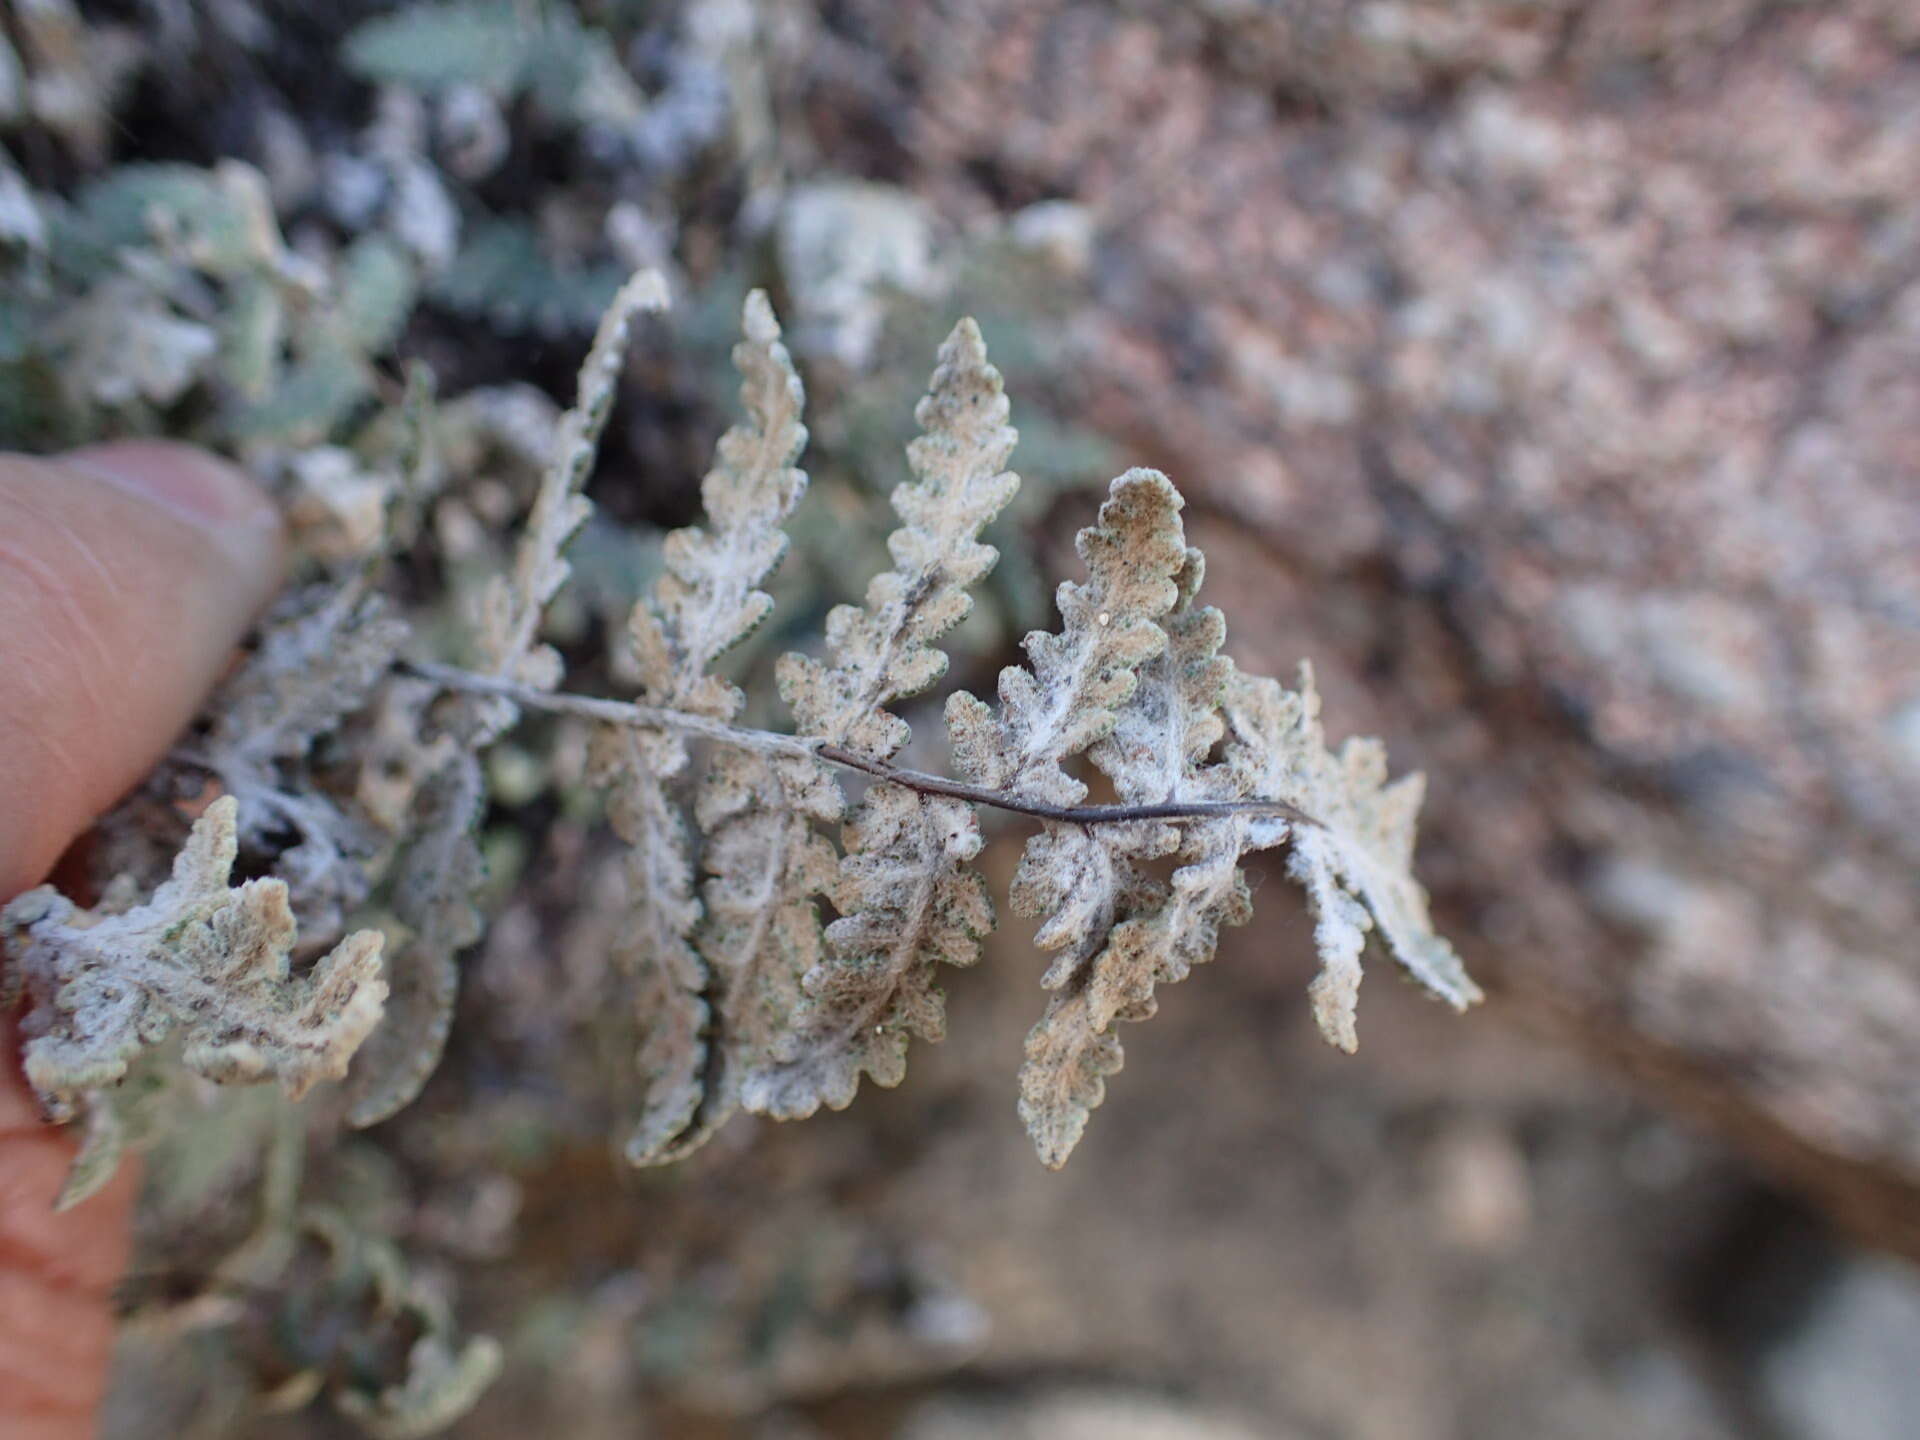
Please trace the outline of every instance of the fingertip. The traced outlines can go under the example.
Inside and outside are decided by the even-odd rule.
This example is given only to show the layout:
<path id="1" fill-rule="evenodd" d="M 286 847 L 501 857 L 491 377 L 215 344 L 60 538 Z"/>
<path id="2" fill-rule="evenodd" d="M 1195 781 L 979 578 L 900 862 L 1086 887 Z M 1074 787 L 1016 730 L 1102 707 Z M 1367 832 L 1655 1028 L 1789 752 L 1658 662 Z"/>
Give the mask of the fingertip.
<path id="1" fill-rule="evenodd" d="M 279 509 L 261 486 L 239 467 L 196 447 L 165 440 L 135 440 L 83 446 L 60 457 L 60 464 L 96 477 L 202 531 L 237 562 L 243 573 L 257 576 L 269 590 L 281 573 L 283 529 Z"/>
<path id="2" fill-rule="evenodd" d="M 241 470 L 202 452 L 161 441 L 87 447 L 59 460 L 0 455 L 0 670 L 8 679 L 0 688 L 0 900 L 41 879 L 67 844 L 156 762 L 205 700 L 247 627 L 280 585 L 283 560 L 279 519 L 271 501 Z"/>

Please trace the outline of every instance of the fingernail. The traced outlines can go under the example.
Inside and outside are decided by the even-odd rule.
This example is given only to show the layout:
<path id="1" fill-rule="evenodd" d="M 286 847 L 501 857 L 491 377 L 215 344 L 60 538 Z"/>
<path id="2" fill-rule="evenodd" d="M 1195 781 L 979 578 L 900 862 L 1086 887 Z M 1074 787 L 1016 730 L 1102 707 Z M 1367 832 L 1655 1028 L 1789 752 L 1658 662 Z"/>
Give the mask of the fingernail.
<path id="1" fill-rule="evenodd" d="M 260 544 L 277 531 L 280 521 L 277 507 L 247 474 L 225 461 L 191 446 L 159 441 L 129 441 L 87 446 L 60 457 L 63 463 L 83 469 L 172 513 L 237 549 Z"/>

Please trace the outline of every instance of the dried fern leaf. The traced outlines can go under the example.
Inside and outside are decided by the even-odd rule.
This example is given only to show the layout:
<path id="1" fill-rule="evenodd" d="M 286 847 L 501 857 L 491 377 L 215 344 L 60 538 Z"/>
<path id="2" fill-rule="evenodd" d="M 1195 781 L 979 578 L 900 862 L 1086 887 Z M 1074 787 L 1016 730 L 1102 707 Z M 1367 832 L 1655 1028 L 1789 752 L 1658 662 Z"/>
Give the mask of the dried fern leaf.
<path id="1" fill-rule="evenodd" d="M 977 782 L 1027 799 L 1063 806 L 1082 802 L 1087 788 L 1065 770 L 1064 761 L 1109 733 L 1135 685 L 1135 669 L 1165 649 L 1166 637 L 1158 622 L 1177 600 L 1175 578 L 1185 561 L 1186 550 L 1178 515 L 1182 501 L 1164 474 L 1136 468 L 1115 479 L 1096 525 L 1080 532 L 1075 547 L 1090 573 L 1085 584 L 1063 583 L 1056 594 L 1063 624 L 1060 633 L 1034 632 L 1023 641 L 1028 667 L 1009 666 L 1000 673 L 998 712 L 964 691 L 948 700 L 947 718 L 958 765 Z"/>
<path id="2" fill-rule="evenodd" d="M 210 757 L 237 777 L 264 772 L 274 760 L 302 758 L 318 738 L 333 731 L 347 715 L 365 707 L 408 635 L 406 624 L 387 612 L 383 599 L 357 579 L 340 584 L 315 586 L 293 592 L 266 618 L 255 653 L 223 686 L 210 708 L 217 716 L 206 746 Z"/>
<path id="3" fill-rule="evenodd" d="M 831 871 L 822 865 L 821 878 L 837 883 L 839 898 L 853 911 L 826 928 L 831 953 L 803 972 L 803 993 L 786 1026 L 764 1048 L 764 1059 L 745 1077 L 741 1101 L 747 1109 L 787 1120 L 851 1104 L 862 1072 L 886 1088 L 904 1079 L 908 1039 L 940 1040 L 945 1034 L 944 999 L 934 980 L 939 963 L 968 967 L 980 958 L 980 941 L 993 927 L 993 906 L 982 878 L 967 867 L 982 848 L 978 825 L 969 807 L 956 800 L 920 796 L 896 784 L 875 784 L 843 829 L 848 852 Z"/>
<path id="4" fill-rule="evenodd" d="M 831 891 L 839 858 L 813 824 L 840 818 L 844 803 L 836 785 L 811 762 L 731 749 L 717 754 L 696 795 L 695 816 L 706 836 L 705 867 L 710 873 L 701 890 L 704 914 L 695 939 L 711 976 L 709 1000 L 716 1023 L 708 1092 L 703 1102 L 702 1129 L 707 1133 L 743 1104 L 748 1079 L 769 1061 L 792 1032 L 802 999 L 802 980 L 821 963 L 821 932 L 813 896 Z"/>
<path id="5" fill-rule="evenodd" d="M 629 918 L 614 957 L 635 979 L 635 1009 L 644 1027 L 636 1064 L 642 1079 L 641 1115 L 627 1145 L 633 1163 L 658 1163 L 680 1154 L 679 1144 L 693 1127 L 706 1090 L 710 1009 L 706 995 L 710 976 L 691 940 L 702 911 L 694 893 L 694 865 L 685 823 L 660 778 L 672 763 L 684 764 L 684 749 L 673 755 L 668 737 L 608 726 L 595 739 L 595 757 L 599 780 L 608 786 L 610 823 L 628 848 L 625 857 Z"/>
<path id="6" fill-rule="evenodd" d="M 341 1078 L 351 1057 L 381 1017 L 387 986 L 378 976 L 382 936 L 369 930 L 349 936 L 301 979 L 289 977 L 288 958 L 296 936 L 285 884 L 273 878 L 228 885 L 237 846 L 235 799 L 223 795 L 201 815 L 166 880 L 145 904 L 119 910 L 81 911 L 49 886 L 29 891 L 0 911 L 0 927 L 15 978 L 33 1003 L 22 1023 L 24 1069 L 49 1119 L 68 1120 L 123 1077 L 135 1057 L 179 1029 L 185 1066 L 224 1083 L 276 1079 L 296 1099 L 322 1078 Z M 103 1183 L 107 1172 L 95 1164 L 91 1184 Z"/>
<path id="7" fill-rule="evenodd" d="M 728 430 L 718 442 L 714 466 L 701 482 L 707 525 L 677 530 L 666 538 L 664 570 L 649 599 L 634 609 L 629 636 L 644 699 L 651 704 L 721 720 L 733 719 L 744 701 L 738 689 L 708 672 L 716 659 L 748 636 L 772 612 L 772 597 L 759 588 L 783 559 L 789 543 L 782 527 L 805 490 L 808 477 L 793 464 L 805 445 L 804 394 L 764 291 L 748 295 L 743 312 L 744 339 L 733 350 L 733 361 L 743 380 L 739 399 L 748 419 Z"/>
<path id="8" fill-rule="evenodd" d="M 1146 822 L 1117 828 L 1106 846 L 1076 845 L 1076 853 L 1104 862 L 1115 874 L 1115 901 L 1065 947 L 1045 981 L 1060 990 L 1029 1038 L 1021 1078 L 1021 1112 L 1044 1162 L 1056 1168 L 1064 1162 L 1104 1094 L 1104 1078 L 1120 1068 L 1123 1053 L 1111 1025 L 1152 1015 L 1155 985 L 1175 981 L 1213 954 L 1220 925 L 1245 923 L 1251 900 L 1238 868 L 1249 820 L 1228 816 L 1176 825 Z M 1224 730 L 1218 707 L 1234 669 L 1220 652 L 1226 629 L 1219 611 L 1194 604 L 1205 568 L 1200 551 L 1189 548 L 1177 579 L 1178 605 L 1164 621 L 1167 648 L 1139 668 L 1136 688 L 1107 736 L 1090 748 L 1090 757 L 1111 780 L 1122 803 L 1203 802 L 1246 798 L 1246 777 L 1225 766 L 1203 763 Z M 1181 863 L 1163 888 L 1138 868 L 1142 861 L 1169 854 Z M 1056 882 L 1048 896 L 1066 894 Z"/>
<path id="9" fill-rule="evenodd" d="M 958 764 L 978 781 L 1028 800 L 1069 807 L 1085 800 L 1086 786 L 1066 771 L 1064 761 L 1110 734 L 1138 683 L 1137 671 L 1163 653 L 1168 639 L 1159 621 L 1178 599 L 1176 579 L 1186 561 L 1178 494 L 1159 472 L 1135 469 L 1117 479 L 1094 527 L 1081 531 L 1075 545 L 1090 571 L 1085 584 L 1065 583 L 1057 594 L 1064 627 L 1059 634 L 1035 632 L 1024 641 L 1031 668 L 1009 667 L 1000 673 L 998 714 L 967 693 L 952 696 L 946 713 Z M 1143 882 L 1134 858 L 1172 848 L 1167 827 L 1151 823 L 1087 827 L 1050 822 L 1029 842 L 1010 892 L 1014 910 L 1044 920 L 1035 940 L 1043 949 L 1060 951 L 1047 982 L 1057 986 L 1090 956 Z"/>
<path id="10" fill-rule="evenodd" d="M 79 1147 L 52 1207 L 57 1211 L 65 1211 L 95 1194 L 110 1181 L 127 1149 L 125 1127 L 113 1096 L 102 1092 L 84 1103 L 85 1114 Z"/>
<path id="11" fill-rule="evenodd" d="M 747 1108 L 789 1119 L 850 1103 L 862 1072 L 889 1086 L 903 1078 L 909 1037 L 941 1038 L 945 1006 L 934 981 L 937 963 L 972 965 L 994 917 L 984 883 L 966 867 L 982 844 L 971 808 L 884 782 L 872 786 L 843 832 L 845 850 L 832 896 L 843 917 L 827 928 L 828 958 L 805 975 L 803 1003 L 771 1059 L 748 1077 L 743 1095 Z M 872 580 L 862 606 L 838 606 L 827 620 L 825 661 L 790 653 L 779 666 L 780 691 L 794 710 L 800 731 L 879 762 L 892 759 L 910 738 L 907 725 L 885 707 L 936 684 L 949 663 L 937 642 L 973 608 L 968 589 L 986 576 L 999 557 L 977 537 L 1018 490 L 1018 477 L 1003 469 L 1016 442 L 1000 373 L 989 364 L 978 327 L 964 319 L 942 345 L 928 392 L 915 411 L 924 433 L 907 447 L 913 478 L 894 489 L 892 504 L 905 523 L 888 538 L 894 566 Z"/>
<path id="12" fill-rule="evenodd" d="M 607 726 L 595 738 L 596 769 L 610 793 L 609 820 L 627 845 L 632 919 L 615 959 L 637 978 L 637 1002 L 644 1031 L 639 1058 L 644 1084 L 641 1119 L 627 1149 L 635 1164 L 660 1163 L 694 1147 L 734 1108 L 739 1056 L 753 1050 L 751 1006 L 766 1010 L 762 984 L 788 989 L 787 972 L 810 952 L 801 935 L 816 928 L 810 897 L 786 871 L 792 857 L 815 855 L 807 819 L 793 812 L 780 774 L 764 756 L 723 753 L 700 787 L 699 821 L 708 838 L 707 911 L 694 898 L 694 867 L 688 836 L 662 787 L 685 769 L 688 755 L 681 735 Z M 712 664 L 765 620 L 774 603 L 761 587 L 787 551 L 784 523 L 806 489 L 806 474 L 793 464 L 806 444 L 803 391 L 764 293 L 755 290 L 744 303 L 742 340 L 733 351 L 745 419 L 722 435 L 702 489 L 708 524 L 671 533 L 664 546 L 665 571 L 630 618 L 628 639 L 645 702 L 725 722 L 735 718 L 744 701 L 737 688 L 710 673 Z M 821 803 L 819 781 L 804 786 Z"/>
<path id="13" fill-rule="evenodd" d="M 1218 611 L 1194 603 L 1204 568 L 1200 552 L 1191 550 L 1179 580 L 1180 604 L 1166 619 L 1167 650 L 1140 667 L 1136 689 L 1090 757 L 1112 779 L 1123 804 L 1277 799 L 1313 821 L 1248 814 L 1107 827 L 1089 842 L 1039 837 L 1022 866 L 1040 898 L 1056 904 L 1049 926 L 1072 920 L 1067 941 L 1046 982 L 1060 991 L 1029 1038 L 1021 1080 L 1021 1111 L 1043 1161 L 1056 1169 L 1073 1149 L 1123 1057 L 1113 1025 L 1152 1016 L 1157 985 L 1178 981 L 1215 951 L 1221 926 L 1244 924 L 1252 911 L 1240 864 L 1245 853 L 1291 842 L 1289 873 L 1308 889 L 1323 969 L 1310 988 L 1316 1019 L 1329 1041 L 1350 1052 L 1355 1046 L 1354 1011 L 1366 934 L 1377 922 L 1397 959 L 1432 992 L 1461 1010 L 1480 997 L 1449 946 L 1431 928 L 1425 897 L 1410 870 L 1421 782 L 1417 775 L 1388 786 L 1384 753 L 1377 741 L 1351 741 L 1337 756 L 1326 750 L 1310 668 L 1304 670 L 1300 694 L 1240 673 L 1221 654 L 1225 624 Z M 1179 862 L 1168 884 L 1160 887 L 1136 869 L 1140 860 L 1169 854 Z M 1115 898 L 1105 906 L 1067 905 L 1068 897 L 1099 888 L 1087 874 L 1094 869 Z M 1227 743 L 1218 764 L 1205 759 L 1225 732 Z"/>
<path id="14" fill-rule="evenodd" d="M 430 1332 L 414 1342 L 407 1353 L 405 1379 L 370 1396 L 350 1389 L 337 1395 L 336 1406 L 374 1440 L 417 1440 L 440 1433 L 474 1408 L 502 1370 L 505 1358 L 501 1345 L 490 1336 L 465 1337 L 457 1346 L 449 1336 Z"/>
<path id="15" fill-rule="evenodd" d="M 951 698 L 946 711 L 957 763 L 976 780 L 1030 800 L 1065 806 L 1082 802 L 1087 787 L 1065 770 L 1064 761 L 1111 735 L 1140 684 L 1140 671 L 1163 657 L 1169 642 L 1160 620 L 1182 598 L 1178 578 L 1190 567 L 1175 490 L 1158 471 L 1132 470 L 1115 480 L 1095 526 L 1081 532 L 1075 546 L 1089 570 L 1087 582 L 1062 584 L 1057 595 L 1063 629 L 1026 637 L 1029 668 L 1009 667 L 1000 674 L 998 713 L 964 692 Z M 1045 982 L 1054 988 L 1078 979 L 1117 923 L 1158 903 L 1160 888 L 1141 862 L 1171 851 L 1177 839 L 1171 827 L 1153 821 L 1088 827 L 1050 822 L 1028 842 L 1009 897 L 1017 914 L 1043 918 L 1036 943 L 1058 953 Z M 1084 1025 L 1081 1043 L 1061 1044 L 1064 1032 L 1042 1023 L 1030 1043 L 1021 1110 L 1050 1164 L 1063 1159 L 1092 1105 L 1097 1104 L 1104 1074 L 1118 1067 L 1118 1050 L 1100 1026 Z"/>
<path id="16" fill-rule="evenodd" d="M 1361 955 L 1368 931 L 1377 927 L 1395 960 L 1423 987 L 1458 1011 L 1483 998 L 1452 948 L 1432 927 L 1425 891 L 1411 873 L 1416 821 L 1425 781 L 1418 773 L 1388 784 L 1385 751 L 1377 740 L 1352 738 L 1337 753 L 1328 750 L 1319 718 L 1320 702 L 1310 665 L 1302 664 L 1297 694 L 1269 679 L 1235 676 L 1224 697 L 1231 738 L 1226 762 L 1245 774 L 1249 793 L 1290 802 L 1319 823 L 1292 827 L 1289 874 L 1305 886 L 1316 917 L 1316 942 L 1324 968 L 1310 989 L 1317 1024 L 1330 1042 L 1349 1052 L 1356 1049 L 1355 1014 Z M 1286 822 L 1265 820 L 1250 824 L 1249 848 L 1263 848 L 1288 838 Z"/>
<path id="17" fill-rule="evenodd" d="M 880 761 L 896 755 L 910 737 L 906 724 L 885 707 L 929 688 L 945 674 L 949 660 L 936 642 L 972 611 L 969 589 L 987 576 L 999 556 L 977 537 L 1019 489 L 1018 476 L 1003 469 L 1017 441 L 1000 373 L 989 363 L 978 327 L 964 319 L 940 347 L 937 367 L 914 415 L 924 433 L 907 447 L 913 478 L 895 488 L 890 501 L 904 523 L 887 540 L 894 566 L 873 578 L 862 606 L 840 605 L 827 617 L 826 662 L 791 653 L 778 667 L 781 692 L 795 712 L 799 730 Z"/>
<path id="18" fill-rule="evenodd" d="M 312 1370 L 292 1381 L 303 1400 L 322 1388 L 330 1390 L 335 1407 L 375 1440 L 414 1440 L 440 1432 L 473 1408 L 503 1367 L 504 1351 L 493 1337 L 460 1335 L 441 1288 L 418 1277 L 393 1241 L 357 1226 L 350 1212 L 313 1204 L 300 1213 L 298 1230 L 317 1251 L 319 1264 L 297 1266 L 304 1289 L 289 1304 L 297 1312 L 332 1314 L 362 1337 L 359 1363 L 332 1371 Z"/>

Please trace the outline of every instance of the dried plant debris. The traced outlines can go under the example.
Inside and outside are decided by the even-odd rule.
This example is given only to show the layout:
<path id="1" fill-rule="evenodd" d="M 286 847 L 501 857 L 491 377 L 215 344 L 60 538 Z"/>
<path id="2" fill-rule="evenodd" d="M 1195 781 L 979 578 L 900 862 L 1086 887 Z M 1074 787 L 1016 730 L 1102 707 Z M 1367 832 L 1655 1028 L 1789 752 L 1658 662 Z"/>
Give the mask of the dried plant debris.
<path id="1" fill-rule="evenodd" d="M 83 911 L 50 887 L 28 891 L 0 911 L 0 930 L 8 957 L 4 999 L 10 1007 L 24 995 L 31 1005 L 21 1023 L 24 1069 L 48 1119 L 67 1120 L 88 1112 L 87 1145 L 61 1203 L 74 1204 L 107 1180 L 118 1142 L 109 1093 L 139 1054 L 180 1031 L 180 1064 L 212 1080 L 239 1084 L 274 1079 L 295 1099 L 320 1080 L 342 1077 L 353 1054 L 380 1019 L 387 987 L 378 974 L 383 936 L 371 930 L 351 934 L 301 978 L 288 973 L 296 931 L 285 882 L 271 878 L 228 884 L 238 845 L 236 800 L 223 795 L 197 821 L 166 882 L 143 904 L 108 903 Z"/>

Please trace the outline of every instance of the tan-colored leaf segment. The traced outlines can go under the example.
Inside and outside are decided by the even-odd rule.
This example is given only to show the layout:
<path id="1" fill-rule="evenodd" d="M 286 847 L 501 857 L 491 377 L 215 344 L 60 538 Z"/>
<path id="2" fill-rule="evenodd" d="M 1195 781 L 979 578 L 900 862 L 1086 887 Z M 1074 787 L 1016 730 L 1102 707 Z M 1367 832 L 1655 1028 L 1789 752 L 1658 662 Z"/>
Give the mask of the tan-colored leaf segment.
<path id="1" fill-rule="evenodd" d="M 1249 792 L 1289 800 L 1320 823 L 1280 829 L 1271 821 L 1250 822 L 1249 848 L 1262 848 L 1291 839 L 1288 873 L 1305 886 L 1316 915 L 1316 943 L 1324 967 L 1311 990 L 1317 1024 L 1332 1043 L 1349 1052 L 1356 1048 L 1355 1003 L 1366 933 L 1376 926 L 1394 959 L 1424 988 L 1460 1011 L 1483 998 L 1451 946 L 1432 928 L 1426 893 L 1411 872 L 1417 815 L 1424 793 L 1424 777 L 1416 773 L 1388 784 L 1385 748 L 1375 739 L 1352 738 L 1337 752 L 1328 750 L 1319 718 L 1320 702 L 1310 665 L 1301 665 L 1299 693 L 1290 692 L 1271 679 L 1236 676 L 1224 699 L 1232 738 L 1231 759 Z"/>
<path id="2" fill-rule="evenodd" d="M 1090 572 L 1086 583 L 1063 582 L 1056 595 L 1063 623 L 1060 633 L 1035 632 L 1024 639 L 1028 667 L 1010 666 L 999 674 L 999 712 L 967 692 L 957 693 L 948 702 L 947 717 L 957 764 L 979 783 L 1029 799 L 1068 806 L 1084 800 L 1087 787 L 1068 773 L 1063 763 L 1112 730 L 1119 708 L 1135 691 L 1135 669 L 1164 650 L 1167 638 L 1157 622 L 1177 600 L 1175 580 L 1186 554 L 1178 513 L 1182 502 L 1164 474 L 1135 468 L 1115 480 L 1095 526 L 1080 532 L 1075 548 Z"/>
<path id="3" fill-rule="evenodd" d="M 48 886 L 24 893 L 0 912 L 0 938 L 5 942 L 9 1007 L 23 990 L 32 1003 L 21 1024 L 24 1070 L 50 1120 L 66 1120 L 90 1111 L 86 1145 L 60 1203 L 74 1204 L 110 1177 L 121 1140 L 104 1093 L 123 1078 L 135 1057 L 179 1031 L 182 1063 L 216 1082 L 275 1080 L 295 1099 L 321 1079 L 340 1079 L 355 1051 L 380 1019 L 388 987 L 379 977 L 382 936 L 373 930 L 351 934 L 300 979 L 289 975 L 289 955 L 297 936 L 284 882 L 273 878 L 228 885 L 237 849 L 237 801 L 223 795 L 200 816 L 166 880 L 145 904 L 83 911 Z"/>
<path id="4" fill-rule="evenodd" d="M 1159 472 L 1135 469 L 1115 480 L 1095 526 L 1081 532 L 1075 544 L 1090 573 L 1085 583 L 1063 583 L 1057 596 L 1063 624 L 1059 634 L 1034 633 L 1025 642 L 1030 668 L 1010 667 L 1000 674 L 998 712 L 964 692 L 951 698 L 947 713 L 958 763 L 980 782 L 1055 805 L 1074 805 L 1085 798 L 1086 786 L 1067 772 L 1064 761 L 1111 736 L 1140 688 L 1142 666 L 1163 670 L 1169 637 L 1158 621 L 1180 600 L 1178 578 L 1189 566 L 1175 490 Z M 1115 927 L 1153 906 L 1158 896 L 1143 861 L 1169 852 L 1178 841 L 1173 827 L 1153 820 L 1093 826 L 1048 821 L 1027 846 L 1010 895 L 1016 913 L 1043 919 L 1036 942 L 1057 954 L 1044 983 L 1068 988 L 1030 1038 L 1022 1082 L 1021 1111 L 1047 1163 L 1059 1164 L 1078 1136 L 1088 1110 L 1099 1103 L 1103 1075 L 1118 1067 L 1118 1044 L 1085 1013 L 1086 995 Z M 1175 783 L 1189 766 L 1174 716 L 1158 728 L 1173 735 L 1171 758 L 1137 753 L 1153 712 L 1179 708 L 1164 685 L 1155 685 L 1132 728 L 1109 752 L 1109 765 L 1124 801 L 1170 799 L 1167 769 Z"/>
<path id="5" fill-rule="evenodd" d="M 1015 908 L 1043 919 L 1037 941 L 1058 954 L 1043 983 L 1058 992 L 1028 1041 L 1021 1077 L 1021 1114 L 1045 1164 L 1063 1165 L 1123 1059 L 1114 1024 L 1152 1016 L 1155 986 L 1176 981 L 1214 954 L 1221 926 L 1246 923 L 1252 906 L 1239 863 L 1247 852 L 1292 842 L 1289 872 L 1307 886 L 1323 968 L 1311 989 L 1316 1019 L 1329 1041 L 1351 1051 L 1360 955 L 1368 930 L 1378 923 L 1396 959 L 1431 992 L 1459 1009 L 1480 998 L 1451 949 L 1432 929 L 1423 893 L 1409 870 L 1421 778 L 1386 786 L 1384 752 L 1376 741 L 1353 741 L 1337 756 L 1326 751 L 1310 670 L 1299 694 L 1238 672 L 1220 652 L 1226 629 L 1219 611 L 1194 603 L 1205 568 L 1200 552 L 1184 547 L 1171 486 L 1137 475 L 1119 480 L 1100 527 L 1081 536 L 1092 577 L 1085 587 L 1062 587 L 1063 634 L 1029 641 L 1035 671 L 1003 673 L 1001 718 L 964 695 L 950 706 L 958 751 L 973 773 L 1014 779 L 1036 773 L 1030 737 L 1069 733 L 1112 782 L 1123 806 L 1205 806 L 1221 802 L 1280 801 L 1291 816 L 1250 812 L 1169 820 L 1145 818 L 1092 826 L 1051 823 L 1029 843 L 1013 887 Z M 1074 703 L 1049 705 L 1087 666 L 1059 664 L 1061 654 L 1084 654 L 1122 620 L 1131 628 L 1124 665 L 1096 662 L 1100 702 L 1073 719 Z M 1170 857 L 1176 868 L 1163 882 L 1148 863 Z M 1109 519 L 1125 484 L 1139 498 Z M 1171 575 L 1168 591 L 1150 580 Z M 1221 759 L 1207 759 L 1224 738 Z"/>
<path id="6" fill-rule="evenodd" d="M 863 1072 L 888 1087 L 903 1078 L 909 1037 L 937 1040 L 944 1034 L 944 1004 L 934 980 L 938 964 L 971 965 L 994 918 L 983 880 L 969 866 L 982 842 L 971 806 L 883 781 L 871 786 L 843 830 L 844 852 L 829 894 L 843 916 L 826 929 L 827 955 L 804 975 L 804 997 L 789 1025 L 745 1081 L 746 1107 L 787 1119 L 849 1104 Z M 923 433 L 907 447 L 912 478 L 895 488 L 891 500 L 903 523 L 888 539 L 893 566 L 871 580 L 862 606 L 839 606 L 828 616 L 825 659 L 787 654 L 777 677 L 802 733 L 872 761 L 890 761 L 910 739 L 907 724 L 885 707 L 935 685 L 949 665 L 937 642 L 972 610 L 968 589 L 986 576 L 999 556 L 977 537 L 1014 495 L 1019 478 L 1004 468 L 1016 442 L 1000 373 L 990 365 L 976 324 L 964 319 L 942 345 L 929 389 L 915 411 Z"/>
<path id="7" fill-rule="evenodd" d="M 632 912 L 617 958 L 635 976 L 643 1034 L 639 1061 L 645 1084 L 640 1121 L 627 1149 L 636 1164 L 670 1159 L 697 1143 L 735 1108 L 742 1067 L 790 1013 L 819 942 L 806 869 L 830 875 L 831 857 L 797 806 L 804 798 L 831 818 L 839 807 L 830 782 L 758 753 L 725 749 L 699 783 L 695 814 L 706 839 L 704 905 L 694 898 L 694 865 L 686 829 L 665 788 L 687 767 L 688 751 L 680 733 L 605 726 L 595 739 L 596 768 L 609 788 L 610 821 L 627 845 Z M 764 293 L 755 290 L 743 308 L 744 339 L 734 350 L 745 420 L 725 432 L 701 489 L 709 524 L 673 532 L 665 544 L 665 572 L 630 618 L 629 636 L 644 703 L 722 722 L 734 720 L 745 697 L 710 671 L 714 662 L 764 622 L 774 603 L 761 587 L 787 551 L 783 524 L 806 489 L 806 475 L 793 464 L 804 447 L 803 391 Z"/>

